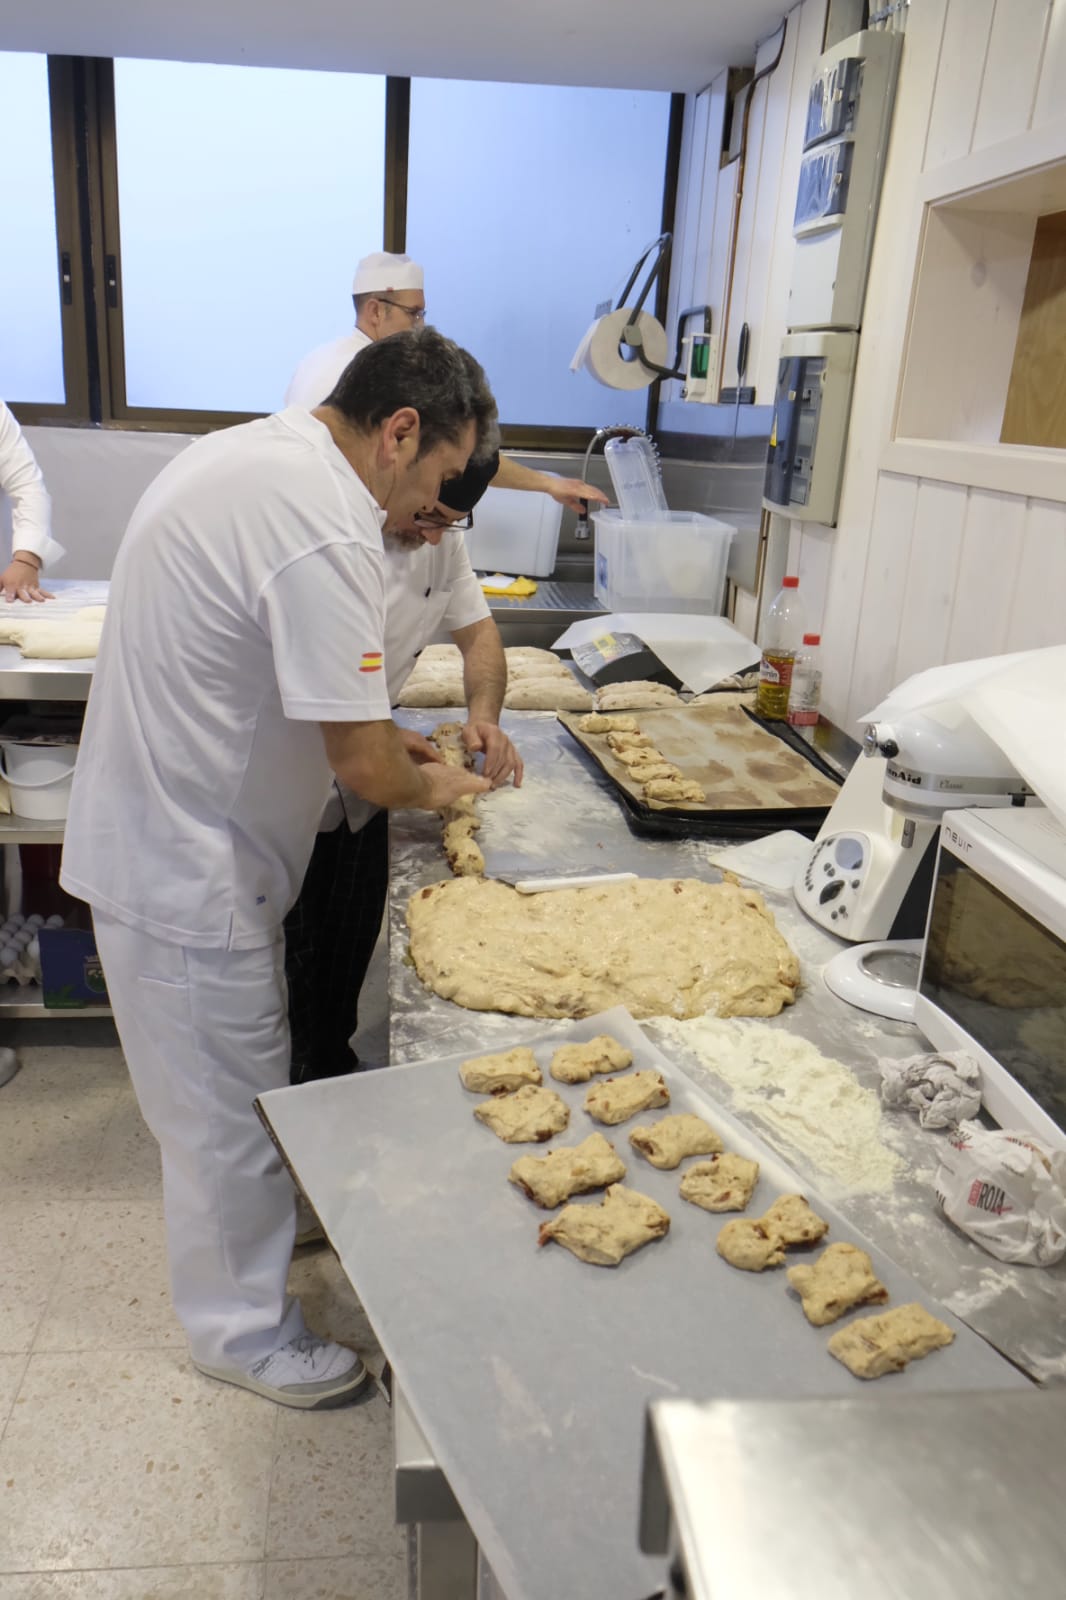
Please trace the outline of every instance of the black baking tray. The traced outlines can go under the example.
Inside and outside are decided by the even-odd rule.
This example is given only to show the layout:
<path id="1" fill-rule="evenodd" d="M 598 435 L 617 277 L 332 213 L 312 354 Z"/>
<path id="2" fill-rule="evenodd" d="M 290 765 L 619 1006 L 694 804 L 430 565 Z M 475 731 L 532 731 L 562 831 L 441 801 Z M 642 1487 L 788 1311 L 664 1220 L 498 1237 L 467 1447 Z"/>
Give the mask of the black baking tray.
<path id="1" fill-rule="evenodd" d="M 646 806 L 629 793 L 578 739 L 573 738 L 578 750 L 611 782 L 631 831 L 640 836 L 676 838 L 736 839 L 755 838 L 774 831 L 790 829 L 810 839 L 815 838 L 829 812 L 830 806 L 802 807 L 769 807 L 746 810 L 710 811 L 703 807 L 700 811 Z M 822 775 L 839 787 L 842 782 L 841 774 L 820 756 L 790 724 L 763 719 L 747 707 L 741 707 L 745 714 L 755 724 L 799 753 Z"/>

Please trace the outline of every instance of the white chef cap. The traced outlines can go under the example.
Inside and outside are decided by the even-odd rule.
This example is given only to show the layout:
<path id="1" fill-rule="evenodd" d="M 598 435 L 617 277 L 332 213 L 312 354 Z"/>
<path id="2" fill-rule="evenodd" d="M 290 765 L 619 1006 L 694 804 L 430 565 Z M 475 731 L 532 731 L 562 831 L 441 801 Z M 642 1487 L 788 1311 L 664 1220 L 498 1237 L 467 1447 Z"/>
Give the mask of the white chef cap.
<path id="1" fill-rule="evenodd" d="M 364 257 L 357 266 L 353 282 L 353 293 L 357 295 L 391 291 L 423 290 L 424 286 L 423 268 L 406 255 L 377 252 Z"/>

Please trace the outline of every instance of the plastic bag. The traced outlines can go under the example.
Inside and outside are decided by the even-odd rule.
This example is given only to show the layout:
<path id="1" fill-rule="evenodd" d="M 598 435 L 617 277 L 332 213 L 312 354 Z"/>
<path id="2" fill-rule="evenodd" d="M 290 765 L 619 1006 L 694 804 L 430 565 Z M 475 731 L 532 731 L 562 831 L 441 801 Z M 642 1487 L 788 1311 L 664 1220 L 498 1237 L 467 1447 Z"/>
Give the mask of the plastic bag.
<path id="1" fill-rule="evenodd" d="M 1066 1252 L 1066 1152 L 1055 1150 L 1027 1131 L 990 1131 L 973 1122 L 963 1123 L 945 1145 L 935 1183 L 938 1199 L 946 1216 L 991 1255 L 1006 1262 L 1047 1266 L 1056 1263 Z"/>

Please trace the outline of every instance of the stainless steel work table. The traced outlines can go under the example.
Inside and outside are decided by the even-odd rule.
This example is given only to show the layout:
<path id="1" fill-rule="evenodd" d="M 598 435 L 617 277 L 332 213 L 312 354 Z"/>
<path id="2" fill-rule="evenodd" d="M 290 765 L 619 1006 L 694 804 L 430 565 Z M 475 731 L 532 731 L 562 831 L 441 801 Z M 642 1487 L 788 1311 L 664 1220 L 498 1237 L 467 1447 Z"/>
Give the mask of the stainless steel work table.
<path id="1" fill-rule="evenodd" d="M 67 701 L 86 701 L 91 683 L 93 666 L 92 660 L 26 660 L 15 645 L 0 645 L 0 700 Z M 30 605 L 15 601 L 3 612 L 5 616 L 25 613 L 27 620 L 54 621 L 71 616 L 82 608 L 106 604 L 109 588 L 108 582 L 95 580 L 56 579 L 47 581 L 46 588 L 55 596 L 52 600 Z"/>
<path id="2" fill-rule="evenodd" d="M 917 1279 L 923 1291 L 934 1296 L 1030 1369 L 1049 1377 L 1066 1356 L 1066 1284 L 1062 1271 L 1036 1272 L 1001 1267 L 938 1218 L 930 1187 L 938 1136 L 922 1133 L 911 1119 L 893 1118 L 891 1138 L 913 1169 L 890 1197 L 832 1196 L 844 1216 Z M 702 842 L 649 840 L 632 836 L 607 782 L 550 714 L 525 713 L 504 716 L 528 763 L 523 790 L 501 790 L 484 806 L 481 839 L 490 873 L 544 865 L 629 868 L 651 876 L 707 875 L 711 847 Z M 390 988 L 393 1063 L 420 1061 L 455 1052 L 475 1053 L 568 1028 L 567 1024 L 468 1012 L 427 993 L 406 961 L 405 907 L 411 892 L 446 875 L 436 819 L 408 813 L 393 819 Z M 878 1054 L 910 1054 L 918 1043 L 912 1027 L 869 1019 L 835 999 L 822 986 L 818 971 L 839 943 L 805 920 L 787 895 L 766 894 L 780 926 L 801 959 L 804 985 L 798 1004 L 771 1024 L 798 1030 L 826 1053 L 851 1064 L 861 1082 L 874 1086 Z M 418 1424 L 440 1439 L 434 1396 L 420 1387 L 404 1407 L 397 1426 L 398 1499 L 403 1515 L 430 1529 L 435 1519 L 455 1516 L 454 1497 Z M 339 1152 L 333 1128 L 309 1161 L 292 1163 L 314 1201 L 330 1209 L 322 1184 L 339 1180 L 338 1158 L 349 1173 L 359 1157 L 355 1135 Z M 723 1105 L 730 1104 L 729 1086 L 671 1044 L 672 1061 Z M 422 1594 L 473 1593 L 473 1545 L 465 1552 L 453 1544 L 447 1559 L 466 1569 L 470 1587 L 455 1588 L 455 1565 L 443 1589 L 433 1590 L 428 1576 Z M 493 1453 L 507 1449 L 507 1438 L 492 1438 L 493 1418 L 478 1416 L 468 1426 L 485 1430 L 484 1473 L 493 1474 Z M 816 1193 L 820 1177 L 800 1151 L 781 1146 L 785 1158 Z M 989 1355 L 984 1387 L 1012 1386 L 1019 1376 Z M 604 1484 L 590 1484 L 573 1512 L 594 1518 Z M 407 714 L 404 720 L 428 732 L 447 712 Z M 449 1326 L 473 1308 L 441 1305 L 441 1315 Z M 604 1600 L 639 1600 L 637 1587 L 631 1595 L 604 1590 Z M 636 1481 L 622 1490 L 633 1509 L 635 1543 Z M 536 1589 L 513 1589 L 513 1571 L 507 1600 L 521 1600 Z M 389 1353 L 393 1329 L 379 1325 L 376 1332 Z M 343 1237 L 332 1238 L 342 1260 L 351 1259 Z M 418 1140 L 411 1153 L 413 1184 L 418 1182 Z M 477 1530 L 479 1507 L 462 1504 Z M 530 1427 L 541 1413 L 531 1396 Z M 442 1392 L 450 1382 L 446 1367 L 438 1378 Z M 443 1522 L 436 1530 L 461 1529 L 462 1524 Z M 498 1594 L 486 1578 L 481 1593 Z M 424 1338 L 435 1338 L 431 1318 Z M 345 1120 L 339 1099 L 335 1120 Z M 344 1099 L 345 1083 L 332 1089 Z M 657 1027 L 645 1025 L 653 1042 Z"/>
<path id="3" fill-rule="evenodd" d="M 1062 1486 L 1066 1478 L 1066 1391 L 911 1398 L 875 1394 L 829 1402 L 657 1402 L 651 1407 L 642 1510 L 642 1541 L 648 1549 L 670 1553 L 676 1594 L 690 1600 L 1001 1600 L 1007 1596 L 1038 1600 L 1062 1594 L 1066 1561 L 1066 1525 L 1062 1513 Z"/>

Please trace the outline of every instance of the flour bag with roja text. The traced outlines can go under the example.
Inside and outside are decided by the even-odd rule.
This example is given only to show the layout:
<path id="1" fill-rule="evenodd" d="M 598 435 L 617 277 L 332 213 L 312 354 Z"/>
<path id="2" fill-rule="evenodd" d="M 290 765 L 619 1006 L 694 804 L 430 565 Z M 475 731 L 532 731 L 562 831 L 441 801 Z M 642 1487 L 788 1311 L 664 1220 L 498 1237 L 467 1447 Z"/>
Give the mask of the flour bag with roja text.
<path id="1" fill-rule="evenodd" d="M 1049 1266 L 1066 1254 L 1066 1152 L 1056 1150 L 1029 1132 L 987 1130 L 975 1122 L 963 1122 L 944 1146 L 935 1186 L 944 1215 L 989 1253 L 1005 1262 Z"/>

